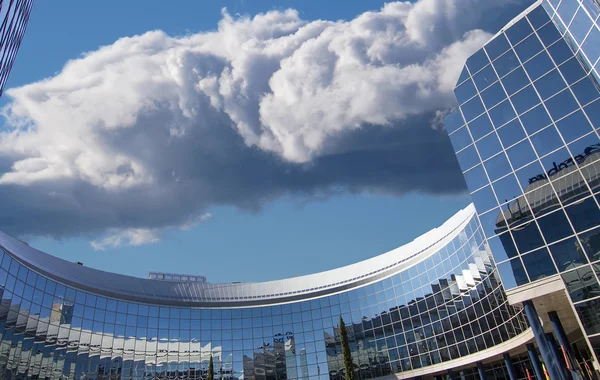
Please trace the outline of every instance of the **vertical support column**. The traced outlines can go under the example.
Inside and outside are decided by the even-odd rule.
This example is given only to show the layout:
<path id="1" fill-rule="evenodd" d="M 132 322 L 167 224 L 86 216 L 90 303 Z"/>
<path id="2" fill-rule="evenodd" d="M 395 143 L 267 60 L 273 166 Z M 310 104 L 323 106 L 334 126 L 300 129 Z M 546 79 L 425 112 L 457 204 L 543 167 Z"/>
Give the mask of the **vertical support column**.
<path id="1" fill-rule="evenodd" d="M 557 359 L 557 363 L 559 363 L 559 367 L 565 379 L 571 379 L 567 370 L 566 363 L 565 365 L 564 357 L 561 353 L 557 343 L 552 333 L 546 333 L 546 339 L 554 355 Z"/>
<path id="2" fill-rule="evenodd" d="M 533 343 L 528 343 L 527 346 L 528 354 L 537 379 L 541 380 L 545 379 L 545 378 L 541 364 L 537 352 Z"/>
<path id="3" fill-rule="evenodd" d="M 509 373 L 510 380 L 518 380 L 516 372 L 513 365 L 512 360 L 509 354 L 504 352 L 503 356 L 504 362 L 507 369 L 508 375 Z"/>
<path id="4" fill-rule="evenodd" d="M 536 310 L 531 300 L 527 300 L 523 302 L 525 313 L 529 323 L 532 328 L 536 341 L 547 370 L 552 380 L 565 380 L 562 372 L 560 369 L 560 365 L 553 353 L 545 337 L 543 328 L 541 324 Z"/>
<path id="5" fill-rule="evenodd" d="M 478 373 L 479 373 L 480 380 L 487 380 L 486 373 L 485 375 L 485 370 L 482 362 L 480 361 L 479 361 L 475 364 L 477 364 Z"/>
<path id="6" fill-rule="evenodd" d="M 551 322 L 559 344 L 565 351 L 567 355 L 568 359 L 572 361 L 571 363 L 567 363 L 567 367 L 574 365 L 575 357 L 574 353 L 566 335 L 566 333 L 563 327 L 559 317 L 555 310 L 548 313 Z"/>

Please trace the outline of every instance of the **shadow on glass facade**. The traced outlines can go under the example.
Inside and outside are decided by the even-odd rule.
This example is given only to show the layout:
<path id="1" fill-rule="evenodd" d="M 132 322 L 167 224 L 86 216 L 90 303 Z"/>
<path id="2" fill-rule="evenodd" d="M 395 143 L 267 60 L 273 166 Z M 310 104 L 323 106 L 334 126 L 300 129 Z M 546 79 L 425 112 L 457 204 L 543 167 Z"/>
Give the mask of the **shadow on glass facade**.
<path id="1" fill-rule="evenodd" d="M 53 258 L 4 235 L 0 236 L 0 370 L 3 378 L 132 378 L 136 379 L 157 378 L 202 379 L 206 377 L 209 358 L 213 357 L 217 379 L 343 379 L 343 365 L 338 325 L 340 315 L 346 321 L 357 378 L 365 379 L 422 368 L 459 358 L 491 348 L 516 336 L 528 328 L 522 312 L 508 305 L 496 268 L 477 217 L 470 206 L 453 227 L 433 241 L 416 243 L 385 254 L 388 260 L 403 263 L 380 268 L 384 276 L 370 275 L 343 291 L 324 295 L 315 290 L 298 300 L 281 304 L 276 297 L 257 303 L 245 284 L 221 284 L 246 299 L 234 307 L 227 307 L 226 296 L 219 300 L 198 302 L 186 301 L 187 306 L 171 306 L 181 301 L 174 297 L 155 298 L 165 288 L 173 295 L 185 289 L 219 288 L 220 284 L 136 279 L 94 270 Z M 92 279 L 106 277 L 111 282 L 95 288 L 84 282 L 75 283 L 78 271 Z M 284 294 L 287 280 L 263 284 L 274 292 Z M 131 291 L 106 290 L 116 282 L 125 287 L 129 280 Z M 156 293 L 141 294 L 134 285 L 139 282 Z M 315 284 L 304 283 L 306 289 Z M 33 258 L 40 266 L 31 264 Z"/>
<path id="2" fill-rule="evenodd" d="M 600 178 L 600 89 L 598 72 L 600 52 L 599 5 L 595 0 L 540 0 L 513 21 L 468 59 L 455 89 L 455 94 L 460 107 L 446 117 L 445 123 L 504 285 L 508 290 L 556 274 L 561 275 L 587 336 L 600 333 L 600 284 L 600 210 L 599 206 Z"/>

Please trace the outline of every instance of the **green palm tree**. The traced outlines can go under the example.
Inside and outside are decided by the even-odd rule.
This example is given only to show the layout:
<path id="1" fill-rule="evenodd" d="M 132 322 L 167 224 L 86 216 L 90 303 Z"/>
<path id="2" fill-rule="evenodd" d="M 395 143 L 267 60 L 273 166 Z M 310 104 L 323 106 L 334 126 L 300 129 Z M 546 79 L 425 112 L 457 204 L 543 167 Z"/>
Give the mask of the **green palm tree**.
<path id="1" fill-rule="evenodd" d="M 213 360 L 212 353 L 210 356 L 208 370 L 207 380 L 214 380 L 214 375 Z"/>
<path id="2" fill-rule="evenodd" d="M 354 365 L 352 359 L 351 353 L 348 340 L 346 327 L 344 322 L 342 316 L 340 316 L 340 321 L 339 325 L 340 331 L 340 337 L 342 348 L 344 367 L 345 376 L 345 380 L 354 380 L 356 379 L 354 371 Z"/>

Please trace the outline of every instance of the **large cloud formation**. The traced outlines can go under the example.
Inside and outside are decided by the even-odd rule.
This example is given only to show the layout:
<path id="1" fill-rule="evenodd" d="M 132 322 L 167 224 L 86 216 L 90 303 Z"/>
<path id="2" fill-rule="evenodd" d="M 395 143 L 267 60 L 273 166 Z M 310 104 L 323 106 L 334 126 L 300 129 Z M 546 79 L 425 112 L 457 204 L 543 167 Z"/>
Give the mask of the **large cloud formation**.
<path id="1" fill-rule="evenodd" d="M 463 191 L 464 185 L 445 133 L 436 126 L 436 114 L 455 105 L 452 90 L 465 59 L 490 37 L 489 32 L 508 20 L 498 14 L 512 15 L 529 3 L 523 0 L 420 0 L 414 3 L 394 2 L 349 21 L 303 21 L 295 10 L 273 11 L 251 17 L 233 17 L 224 10 L 216 31 L 174 38 L 158 30 L 120 40 L 68 62 L 57 76 L 7 91 L 10 101 L 3 111 L 5 127 L 0 134 L 0 197 L 3 201 L 0 229 L 16 235 L 89 236 L 111 235 L 91 244 L 98 249 L 120 245 L 154 242 L 163 229 L 182 228 L 207 220 L 206 209 L 216 205 L 232 205 L 254 211 L 273 198 L 287 195 L 308 197 L 342 191 L 402 194 L 411 191 L 447 193 Z"/>

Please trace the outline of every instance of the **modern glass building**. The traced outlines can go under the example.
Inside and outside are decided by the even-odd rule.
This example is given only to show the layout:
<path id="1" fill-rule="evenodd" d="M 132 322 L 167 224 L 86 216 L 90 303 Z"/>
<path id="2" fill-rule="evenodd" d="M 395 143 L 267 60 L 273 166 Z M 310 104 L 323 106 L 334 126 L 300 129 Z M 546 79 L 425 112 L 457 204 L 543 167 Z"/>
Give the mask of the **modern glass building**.
<path id="1" fill-rule="evenodd" d="M 505 378 L 507 371 L 500 354 L 511 352 L 518 373 L 524 376 L 527 370 L 533 371 L 523 346 L 534 338 L 521 308 L 509 305 L 474 208 L 470 205 L 440 227 L 397 249 L 357 264 L 317 274 L 263 283 L 211 284 L 203 277 L 152 273 L 149 280 L 104 272 L 62 260 L 34 249 L 20 241 L 0 233 L 0 377 L 7 379 L 156 379 L 205 379 L 211 354 L 218 379 L 343 379 L 344 372 L 339 333 L 340 316 L 346 322 L 357 378 L 410 378 L 446 374 L 450 367 L 464 378 L 477 378 L 477 363 L 493 378 Z"/>
<path id="2" fill-rule="evenodd" d="M 582 339 L 598 358 L 600 351 L 600 174 L 600 87 L 599 83 L 600 33 L 599 27 L 600 3 L 596 0 L 539 0 L 511 22 L 483 47 L 468 59 L 455 89 L 455 94 L 460 106 L 444 120 L 488 242 L 511 304 L 524 306 L 532 316 L 539 311 L 543 321 L 551 322 L 546 312 L 556 311 L 572 322 L 567 329 L 571 339 Z M 532 325 L 543 357 L 550 361 L 551 342 L 544 338 L 544 329 L 535 316 Z"/>

